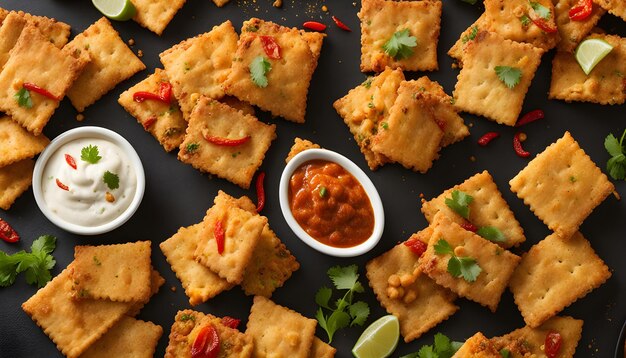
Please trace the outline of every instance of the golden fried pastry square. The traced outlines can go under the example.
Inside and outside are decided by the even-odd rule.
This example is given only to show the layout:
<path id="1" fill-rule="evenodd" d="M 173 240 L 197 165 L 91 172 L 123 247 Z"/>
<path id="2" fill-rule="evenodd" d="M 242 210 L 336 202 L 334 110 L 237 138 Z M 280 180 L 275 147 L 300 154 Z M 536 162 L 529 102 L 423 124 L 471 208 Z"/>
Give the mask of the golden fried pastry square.
<path id="1" fill-rule="evenodd" d="M 247 324 L 246 335 L 252 337 L 254 344 L 254 356 L 264 357 L 273 355 L 277 357 L 308 358 L 313 344 L 317 320 L 309 319 L 294 311 L 285 307 L 281 306 L 262 296 L 255 296 Z"/>
<path id="2" fill-rule="evenodd" d="M 568 131 L 564 136 L 546 148 L 543 152 L 539 154 L 509 182 L 511 189 L 548 227 L 563 239 L 567 239 L 575 233 L 586 218 L 608 195 L 614 191 L 614 186 L 578 144 Z"/>
<path id="3" fill-rule="evenodd" d="M 569 305 L 601 285 L 611 276 L 609 269 L 602 260 L 596 254 L 589 243 L 578 231 L 568 240 L 563 240 L 556 234 L 552 234 L 532 247 L 523 257 L 509 284 L 516 303 L 527 325 L 537 327 Z"/>
<path id="4" fill-rule="evenodd" d="M 455 106 L 463 111 L 482 116 L 502 124 L 513 126 L 516 122 L 522 108 L 523 101 L 540 62 L 543 51 L 529 44 L 516 42 L 504 39 L 494 33 L 479 31 L 475 38 L 467 43 L 464 48 L 463 63 L 454 92 Z M 496 68 L 511 70 L 506 67 L 514 68 L 512 70 L 522 72 L 518 83 L 510 88 L 499 77 Z"/>
<path id="5" fill-rule="evenodd" d="M 14 12 L 9 12 L 0 27 L 0 68 L 2 68 L 9 58 L 9 52 L 15 45 L 23 29 L 27 22 L 26 18 Z"/>
<path id="6" fill-rule="evenodd" d="M 0 110 L 12 116 L 12 118 L 35 135 L 40 134 L 64 96 L 89 59 L 84 56 L 76 57 L 64 50 L 60 50 L 47 39 L 43 37 L 34 25 L 27 23 L 11 52 L 8 60 L 0 73 Z M 20 105 L 16 98 L 20 91 L 27 91 L 23 87 L 23 83 L 30 83 L 43 88 L 57 98 L 52 99 L 30 91 L 30 101 L 25 101 Z"/>
<path id="7" fill-rule="evenodd" d="M 180 104 L 184 117 L 188 120 L 197 101 L 201 95 L 216 99 L 222 98 L 225 94 L 222 85 L 229 73 L 233 60 L 233 55 L 236 50 L 238 37 L 230 21 L 226 21 L 218 26 L 213 27 L 211 31 L 183 41 L 160 54 L 160 59 L 172 84 L 174 93 Z"/>
<path id="8" fill-rule="evenodd" d="M 73 270 L 71 276 L 73 283 L 72 289 L 74 298 L 80 299 L 88 298 L 127 302 L 145 302 L 150 297 L 151 287 L 150 279 L 151 273 L 151 241 L 139 241 L 133 243 L 93 246 L 75 246 Z"/>
<path id="9" fill-rule="evenodd" d="M 386 121 L 380 123 L 376 134 L 371 139 L 371 148 L 373 152 L 381 154 L 390 160 L 402 164 L 405 168 L 425 173 L 430 169 L 434 160 L 438 158 L 444 133 L 436 121 L 434 107 L 440 103 L 437 98 L 421 91 L 415 81 L 405 81 L 400 84 L 397 99 L 389 112 L 389 116 Z"/>
<path id="10" fill-rule="evenodd" d="M 593 4 L 591 15 L 583 20 L 571 20 L 569 16 L 569 11 L 580 2 L 576 0 L 555 0 L 554 5 L 557 27 L 560 34 L 560 40 L 557 46 L 557 50 L 572 53 L 581 40 L 588 35 L 606 11 L 596 4 Z"/>
<path id="11" fill-rule="evenodd" d="M 438 285 L 421 271 L 418 262 L 419 257 L 414 253 L 404 243 L 400 243 L 387 252 L 369 261 L 366 266 L 366 273 L 370 286 L 373 290 L 378 300 L 388 313 L 392 314 L 399 319 L 401 332 L 405 342 L 409 342 L 417 338 L 448 318 L 460 308 L 453 303 L 456 297 L 453 293 Z M 426 229 L 421 232 L 413 235 L 409 240 L 419 240 L 422 236 L 428 242 L 430 229 Z"/>
<path id="12" fill-rule="evenodd" d="M 142 81 L 127 90 L 120 95 L 118 102 L 126 111 L 136 118 L 139 123 L 159 141 L 167 152 L 179 147 L 184 138 L 187 123 L 184 119 L 176 99 L 172 96 L 170 104 L 154 100 L 145 100 L 142 102 L 138 102 L 133 99 L 133 95 L 138 92 L 146 92 L 158 94 L 162 83 L 169 83 L 169 79 L 164 71 L 160 69 L 155 69 L 155 72 Z"/>
<path id="13" fill-rule="evenodd" d="M 78 357 L 109 330 L 131 308 L 131 303 L 87 299 L 83 300 L 72 299 L 70 292 L 72 284 L 70 273 L 73 269 L 73 263 L 29 299 L 22 304 L 22 308 L 52 340 L 63 354 L 70 358 Z"/>
<path id="14" fill-rule="evenodd" d="M 186 0 L 131 0 L 136 9 L 136 14 L 132 19 L 142 26 L 159 35 L 160 36 L 175 15 L 185 3 Z"/>
<path id="15" fill-rule="evenodd" d="M 124 317 L 118 322 L 97 341 L 86 350 L 81 356 L 81 358 L 131 357 L 132 358 L 152 358 L 155 352 L 157 343 L 163 332 L 162 327 L 151 322 L 147 322 L 128 317 Z"/>
<path id="16" fill-rule="evenodd" d="M 432 71 L 438 69 L 437 54 L 437 46 L 439 37 L 442 8 L 442 1 L 437 0 L 429 1 L 400 1 L 378 0 L 362 0 L 362 6 L 358 15 L 361 22 L 361 63 L 360 67 L 362 72 L 382 72 L 387 67 L 400 68 L 406 71 Z M 404 58 L 398 55 L 394 57 L 385 51 L 384 47 L 387 42 L 391 40 L 395 33 L 408 30 L 408 36 L 415 38 L 416 46 L 411 48 L 411 54 Z"/>
<path id="17" fill-rule="evenodd" d="M 23 194 L 28 189 L 32 183 L 32 178 L 34 166 L 34 161 L 31 159 L 25 159 L 0 168 L 0 208 L 4 210 L 8 210 L 17 198 Z"/>
<path id="18" fill-rule="evenodd" d="M 25 159 L 33 157 L 41 152 L 50 142 L 48 138 L 42 134 L 38 136 L 31 134 L 8 116 L 2 116 L 0 119 L 0 167 Z"/>
<path id="19" fill-rule="evenodd" d="M 626 39 L 613 35 L 595 34 L 586 38 L 595 38 L 604 40 L 614 47 L 610 53 L 593 68 L 589 75 L 585 74 L 572 53 L 562 52 L 557 52 L 553 60 L 552 75 L 549 93 L 549 98 L 563 100 L 567 102 L 579 101 L 613 105 L 622 104 L 626 101 L 626 94 L 624 80 L 626 73 Z"/>
<path id="20" fill-rule="evenodd" d="M 324 342 L 321 339 L 314 337 L 313 343 L 310 351 L 309 358 L 333 358 L 336 353 L 336 349 L 328 344 Z"/>
<path id="21" fill-rule="evenodd" d="M 321 148 L 319 145 L 308 140 L 296 137 L 292 146 L 285 160 L 286 164 L 294 157 L 301 152 L 310 149 L 317 149 Z"/>
<path id="22" fill-rule="evenodd" d="M 481 30 L 486 30 L 488 25 L 487 21 L 487 17 L 484 12 L 477 20 L 464 31 L 460 34 L 459 38 L 452 47 L 448 50 L 448 55 L 457 61 L 458 65 L 462 66 L 463 48 L 466 43 L 474 39 Z"/>
<path id="23" fill-rule="evenodd" d="M 626 22 L 626 3 L 622 0 L 592 0 L 599 5 L 613 15 L 620 17 Z"/>
<path id="24" fill-rule="evenodd" d="M 502 247 L 507 248 L 517 246 L 525 241 L 524 231 L 506 202 L 489 172 L 484 171 L 469 178 L 462 183 L 444 191 L 442 194 L 428 201 L 422 198 L 422 204 L 421 211 L 429 222 L 432 222 L 437 213 L 442 212 L 453 221 L 460 225 L 466 222 L 464 218 L 451 209 L 446 205 L 445 201 L 452 198 L 452 192 L 456 190 L 461 191 L 473 197 L 473 201 L 469 205 L 470 212 L 469 220 L 475 227 L 494 227 L 499 229 L 506 237 L 506 241 L 497 243 Z"/>
<path id="25" fill-rule="evenodd" d="M 199 100 L 191 116 L 184 140 L 180 147 L 178 158 L 183 162 L 189 164 L 202 171 L 211 173 L 234 183 L 247 190 L 255 173 L 260 166 L 272 141 L 276 137 L 275 130 L 275 125 L 270 125 L 260 122 L 253 116 L 247 115 L 219 102 L 203 96 Z M 232 146 L 211 142 L 207 138 L 240 140 L 238 139 L 249 138 L 243 143 Z"/>
<path id="26" fill-rule="evenodd" d="M 147 303 L 149 302 L 149 299 L 157 293 L 162 285 L 165 283 L 165 279 L 160 275 L 160 273 L 153 268 L 151 268 L 150 283 L 150 296 L 145 300 L 140 302 L 136 302 L 132 304 L 131 308 L 126 314 L 127 316 L 132 317 L 136 317 Z"/>
<path id="27" fill-rule="evenodd" d="M 46 39 L 60 49 L 67 43 L 70 32 L 70 25 L 55 20 L 55 19 L 42 16 L 37 16 L 19 11 L 12 11 L 6 13 L 5 19 L 1 22 L 2 26 L 0 30 L 0 69 L 8 58 L 8 52 L 16 43 L 26 23 L 33 25 L 42 35 Z"/>
<path id="28" fill-rule="evenodd" d="M 365 158 L 370 169 L 375 170 L 388 161 L 383 155 L 375 153 L 371 150 L 371 137 L 378 132 L 380 123 L 387 120 L 389 112 L 397 97 L 397 92 L 401 84 L 405 79 L 403 72 L 399 69 L 394 70 L 388 68 L 375 77 L 370 77 L 359 86 L 349 91 L 347 95 L 335 101 L 333 105 L 335 109 L 348 126 Z"/>
<path id="29" fill-rule="evenodd" d="M 494 344 L 487 338 L 486 338 L 482 332 L 478 332 L 466 340 L 456 353 L 451 357 L 456 358 L 500 358 L 502 357 L 498 350 L 496 349 Z"/>
<path id="30" fill-rule="evenodd" d="M 447 288 L 459 295 L 488 307 L 491 311 L 495 312 L 503 292 L 507 285 L 509 280 L 520 260 L 518 256 L 483 238 L 474 233 L 463 228 L 442 213 L 438 213 L 432 222 L 433 232 L 427 250 L 420 259 L 420 268 L 438 284 Z M 461 258 L 469 258 L 474 260 L 481 270 L 473 283 L 462 277 L 454 277 L 448 270 L 448 262 L 453 257 L 449 254 L 436 254 L 435 247 L 441 240 L 445 240 L 454 251 L 454 255 Z"/>
<path id="31" fill-rule="evenodd" d="M 8 10 L 1 8 L 0 9 L 0 23 L 1 25 L 4 19 L 5 19 L 9 12 Z"/>
<path id="32" fill-rule="evenodd" d="M 191 226 L 179 229 L 177 233 L 170 238 L 164 241 L 159 245 L 172 269 L 181 282 L 186 294 L 189 298 L 189 303 L 194 306 L 204 302 L 220 293 L 233 287 L 232 285 L 205 266 L 197 262 L 194 258 L 194 253 L 197 247 L 197 244 L 201 239 L 200 235 L 203 225 L 200 223 Z"/>
<path id="33" fill-rule="evenodd" d="M 129 78 L 136 73 L 146 68 L 143 63 L 124 42 L 108 20 L 104 16 L 77 36 L 65 46 L 66 51 L 80 53 L 84 52 L 88 54 L 91 60 L 68 92 L 68 96 L 73 106 L 80 112 L 92 104 L 112 89 L 119 83 Z"/>
<path id="34" fill-rule="evenodd" d="M 226 95 L 218 100 L 218 101 L 246 114 L 255 116 L 255 107 L 250 104 L 246 102 L 242 101 L 235 97 Z"/>

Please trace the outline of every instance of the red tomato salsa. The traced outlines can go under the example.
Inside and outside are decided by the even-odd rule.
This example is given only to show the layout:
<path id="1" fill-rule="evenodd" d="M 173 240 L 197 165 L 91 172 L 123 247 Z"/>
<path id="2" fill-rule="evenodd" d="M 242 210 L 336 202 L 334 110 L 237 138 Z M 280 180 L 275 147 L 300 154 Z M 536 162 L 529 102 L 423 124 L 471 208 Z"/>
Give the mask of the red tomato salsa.
<path id="1" fill-rule="evenodd" d="M 333 162 L 321 160 L 313 160 L 304 163 L 294 171 L 289 184 L 289 199 L 291 211 L 295 219 L 306 232 L 319 242 L 330 246 L 343 248 L 356 246 L 369 238 L 373 232 L 374 226 L 374 214 L 370 200 L 361 184 L 346 170 L 341 166 Z"/>

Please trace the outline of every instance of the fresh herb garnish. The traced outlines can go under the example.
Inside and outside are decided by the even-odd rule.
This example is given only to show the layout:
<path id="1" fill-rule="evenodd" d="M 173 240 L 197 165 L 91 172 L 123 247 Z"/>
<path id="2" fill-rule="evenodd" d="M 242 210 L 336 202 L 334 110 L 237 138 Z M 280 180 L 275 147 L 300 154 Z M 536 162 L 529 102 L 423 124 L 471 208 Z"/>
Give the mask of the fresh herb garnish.
<path id="1" fill-rule="evenodd" d="M 190 143 L 186 145 L 186 152 L 188 153 L 192 153 L 198 150 L 198 149 L 200 145 L 197 143 Z"/>
<path id="2" fill-rule="evenodd" d="M 14 94 L 14 98 L 20 107 L 23 107 L 29 109 L 33 107 L 33 103 L 31 98 L 30 93 L 27 89 L 23 88 L 22 88 Z"/>
<path id="3" fill-rule="evenodd" d="M 107 185 L 110 190 L 119 188 L 119 176 L 116 174 L 109 171 L 106 171 L 103 176 L 103 180 L 106 185 Z"/>
<path id="4" fill-rule="evenodd" d="M 434 345 L 426 345 L 421 347 L 419 351 L 400 357 L 401 358 L 449 358 L 453 356 L 459 349 L 463 343 L 455 341 L 451 341 L 448 337 L 441 333 L 437 333 L 434 337 Z"/>
<path id="5" fill-rule="evenodd" d="M 371 76 L 367 78 L 362 84 L 362 86 L 363 86 L 367 89 L 369 89 L 371 86 L 373 80 L 373 76 L 372 78 Z"/>
<path id="6" fill-rule="evenodd" d="M 249 68 L 252 80 L 257 86 L 262 88 L 267 87 L 268 81 L 266 75 L 272 68 L 270 62 L 263 56 L 256 56 L 252 61 L 249 66 Z"/>
<path id="7" fill-rule="evenodd" d="M 529 26 L 531 22 L 531 19 L 526 15 L 524 15 L 519 18 L 523 27 Z"/>
<path id="8" fill-rule="evenodd" d="M 448 262 L 447 271 L 454 277 L 461 277 L 468 282 L 474 282 L 482 270 L 476 261 L 476 260 L 470 257 L 459 257 L 455 254 L 453 249 L 445 239 L 440 239 L 434 247 L 436 254 L 441 255 L 449 254 L 451 257 Z"/>
<path id="9" fill-rule="evenodd" d="M 12 285 L 15 281 L 18 274 L 24 271 L 27 284 L 35 284 L 39 287 L 43 287 L 51 278 L 50 270 L 57 263 L 51 254 L 54 250 L 56 246 L 56 237 L 49 235 L 42 235 L 31 244 L 31 252 L 28 253 L 23 250 L 12 255 L 0 251 L 0 287 L 6 287 Z"/>
<path id="10" fill-rule="evenodd" d="M 616 180 L 621 180 L 626 178 L 626 157 L 623 142 L 626 135 L 626 131 L 625 129 L 619 141 L 617 139 L 612 133 L 608 135 L 605 139 L 604 144 L 605 148 L 611 156 L 607 163 L 607 169 L 611 177 Z"/>
<path id="11" fill-rule="evenodd" d="M 97 266 L 101 266 L 101 261 L 97 258 L 98 257 L 94 255 L 93 258 L 94 264 Z"/>
<path id="12" fill-rule="evenodd" d="M 190 320 L 195 321 L 195 317 L 193 315 L 189 314 L 183 314 L 182 316 L 181 314 L 180 320 L 182 321 L 186 321 Z"/>
<path id="13" fill-rule="evenodd" d="M 501 243 L 506 241 L 506 237 L 505 236 L 498 228 L 490 226 L 486 226 L 478 229 L 476 233 L 482 237 L 490 241 L 495 242 Z"/>
<path id="14" fill-rule="evenodd" d="M 90 146 L 83 147 L 81 150 L 81 160 L 85 161 L 92 164 L 95 164 L 103 157 L 99 156 L 99 150 L 97 146 L 88 145 Z"/>
<path id="15" fill-rule="evenodd" d="M 470 211 L 469 205 L 473 200 L 472 196 L 462 191 L 458 190 L 454 190 L 452 193 L 452 198 L 446 198 L 445 203 L 448 207 L 461 216 L 466 219 L 469 219 Z"/>
<path id="16" fill-rule="evenodd" d="M 473 26 L 468 34 L 467 34 L 462 37 L 462 41 L 463 43 L 467 43 L 469 41 L 474 40 L 477 35 L 478 31 L 478 26 Z"/>
<path id="17" fill-rule="evenodd" d="M 417 46 L 417 41 L 416 37 L 410 35 L 409 28 L 395 32 L 392 36 L 382 47 L 386 54 L 387 54 L 396 60 L 406 59 L 413 55 L 413 48 Z"/>
<path id="18" fill-rule="evenodd" d="M 519 84 L 522 75 L 522 71 L 519 68 L 507 66 L 496 66 L 495 71 L 498 77 L 508 88 L 512 88 Z"/>
<path id="19" fill-rule="evenodd" d="M 510 351 L 507 349 L 504 348 L 499 351 L 499 352 L 502 358 L 509 358 L 510 356 Z"/>
<path id="20" fill-rule="evenodd" d="M 259 27 L 255 25 L 253 26 L 254 25 L 249 25 L 246 27 L 246 31 L 249 32 L 257 32 L 259 29 Z"/>
<path id="21" fill-rule="evenodd" d="M 327 195 L 327 188 L 323 186 L 321 187 L 320 187 L 319 191 L 319 195 L 322 199 L 323 198 Z"/>
<path id="22" fill-rule="evenodd" d="M 388 130 L 389 128 L 388 122 L 383 122 L 382 121 L 381 126 L 384 130 Z"/>
<path id="23" fill-rule="evenodd" d="M 539 17 L 543 18 L 541 19 L 549 20 L 551 16 L 551 12 L 548 8 L 537 2 L 530 1 L 530 5 L 531 7 Z"/>
<path id="24" fill-rule="evenodd" d="M 337 290 L 347 290 L 343 297 L 331 304 L 332 289 L 327 287 L 323 287 L 319 289 L 315 297 L 316 303 L 320 306 L 316 314 L 316 318 L 321 326 L 326 332 L 328 336 L 328 343 L 331 343 L 334 333 L 338 330 L 350 326 L 357 325 L 362 326 L 369 315 L 370 312 L 368 304 L 362 301 L 353 302 L 354 293 L 361 293 L 365 290 L 359 280 L 358 268 L 355 264 L 347 267 L 334 266 L 326 272 Z M 324 310 L 331 311 L 329 315 L 324 314 Z"/>

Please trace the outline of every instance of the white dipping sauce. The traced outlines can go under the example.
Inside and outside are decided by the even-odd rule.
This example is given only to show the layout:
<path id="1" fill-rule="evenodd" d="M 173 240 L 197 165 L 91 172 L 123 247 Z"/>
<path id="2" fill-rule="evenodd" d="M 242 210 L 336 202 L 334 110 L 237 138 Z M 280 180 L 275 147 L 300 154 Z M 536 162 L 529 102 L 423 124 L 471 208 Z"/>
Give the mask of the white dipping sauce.
<path id="1" fill-rule="evenodd" d="M 67 143 L 60 147 L 51 156 L 44 168 L 41 187 L 44 200 L 51 212 L 67 222 L 82 226 L 99 226 L 115 220 L 119 216 L 128 208 L 134 197 L 137 185 L 137 180 L 135 170 L 127 156 L 117 145 L 107 140 L 92 138 L 82 138 Z M 100 158 L 95 165 L 81 159 L 81 150 L 89 145 L 97 146 Z M 102 178 L 107 171 L 116 174 L 119 178 L 119 187 L 111 190 Z M 65 157 L 66 153 L 71 155 L 76 163 L 76 169 L 69 165 Z M 68 187 L 68 191 L 63 189 L 57 184 L 57 178 L 64 185 Z M 107 192 L 111 194 L 114 199 L 111 203 L 107 199 Z"/>

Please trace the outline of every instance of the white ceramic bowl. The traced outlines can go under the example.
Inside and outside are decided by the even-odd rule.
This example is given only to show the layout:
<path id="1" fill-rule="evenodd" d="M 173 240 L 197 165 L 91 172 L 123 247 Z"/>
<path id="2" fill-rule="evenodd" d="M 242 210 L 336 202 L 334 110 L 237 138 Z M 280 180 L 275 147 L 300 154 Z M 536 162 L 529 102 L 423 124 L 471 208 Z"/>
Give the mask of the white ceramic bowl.
<path id="1" fill-rule="evenodd" d="M 303 242 L 316 250 L 331 256 L 344 257 L 352 257 L 364 254 L 376 246 L 382 235 L 384 227 L 384 211 L 381 199 L 374 185 L 365 173 L 355 164 L 347 158 L 333 151 L 322 149 L 309 149 L 298 154 L 289 161 L 282 173 L 279 186 L 279 200 L 282 213 L 285 219 L 292 230 Z M 323 160 L 333 162 L 338 164 L 344 168 L 358 180 L 364 189 L 370 200 L 374 214 L 374 227 L 372 235 L 361 244 L 347 248 L 340 248 L 327 245 L 320 242 L 309 235 L 298 223 L 295 219 L 291 211 L 289 201 L 289 185 L 290 179 L 294 171 L 304 163 L 313 160 Z"/>
<path id="2" fill-rule="evenodd" d="M 114 230 L 123 224 L 131 218 L 138 208 L 142 200 L 145 190 L 145 173 L 140 158 L 130 143 L 120 135 L 110 130 L 101 127 L 87 126 L 77 128 L 64 132 L 53 140 L 51 142 L 40 155 L 35 164 L 33 175 L 33 191 L 36 202 L 42 213 L 55 225 L 69 232 L 82 235 L 96 235 L 105 233 Z M 131 202 L 125 211 L 120 215 L 111 221 L 98 226 L 84 226 L 69 222 L 61 218 L 57 215 L 51 212 L 46 203 L 42 193 L 42 176 L 47 163 L 51 156 L 62 146 L 67 143 L 82 138 L 96 138 L 110 141 L 121 148 L 131 162 L 136 175 L 136 188 L 134 196 Z"/>

